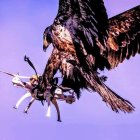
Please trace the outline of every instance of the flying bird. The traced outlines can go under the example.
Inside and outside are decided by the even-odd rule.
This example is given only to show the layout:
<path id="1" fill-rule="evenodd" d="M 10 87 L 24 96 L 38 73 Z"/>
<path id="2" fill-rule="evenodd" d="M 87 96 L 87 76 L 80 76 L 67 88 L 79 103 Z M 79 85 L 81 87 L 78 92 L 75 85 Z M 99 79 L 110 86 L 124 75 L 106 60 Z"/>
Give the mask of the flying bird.
<path id="1" fill-rule="evenodd" d="M 51 43 L 53 46 L 53 50 L 49 59 L 47 63 L 43 74 L 44 86 L 47 86 L 51 81 L 58 70 L 62 73 L 62 85 L 70 88 L 74 90 L 79 99 L 81 92 L 82 89 L 90 90 L 98 93 L 102 97 L 103 101 L 110 105 L 111 109 L 116 112 L 122 111 L 130 113 L 130 112 L 134 111 L 134 107 L 129 101 L 124 99 L 117 94 L 107 86 L 105 85 L 104 81 L 106 78 L 99 75 L 99 71 L 103 71 L 105 69 L 110 70 L 116 67 L 126 59 L 128 59 L 132 56 L 134 56 L 138 53 L 140 53 L 140 6 L 136 7 L 109 19 L 104 4 L 103 0 L 59 0 L 59 7 L 57 16 L 54 20 L 53 24 L 46 28 L 43 35 L 43 48 L 45 52 Z"/>

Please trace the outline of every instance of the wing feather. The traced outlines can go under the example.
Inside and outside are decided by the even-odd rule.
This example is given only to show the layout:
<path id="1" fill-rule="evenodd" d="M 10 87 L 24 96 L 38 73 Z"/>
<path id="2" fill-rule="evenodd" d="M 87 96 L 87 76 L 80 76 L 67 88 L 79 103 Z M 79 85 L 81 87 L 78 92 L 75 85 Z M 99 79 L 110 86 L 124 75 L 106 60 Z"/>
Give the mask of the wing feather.
<path id="1" fill-rule="evenodd" d="M 109 38 L 112 38 L 113 40 L 112 42 L 108 42 L 109 50 L 108 54 L 108 58 L 107 58 L 111 66 L 111 68 L 117 67 L 119 63 L 121 63 L 126 59 L 130 59 L 131 56 L 135 56 L 138 53 L 140 53 L 139 51 L 140 35 L 140 6 L 138 6 L 121 14 L 114 17 L 109 20 Z M 114 45 L 113 43 L 114 41 Z M 116 48 L 115 46 L 116 44 Z"/>
<path id="2" fill-rule="evenodd" d="M 138 52 L 140 52 L 140 6 L 114 17 L 109 20 L 106 11 L 103 0 L 59 0 L 59 8 L 58 13 L 48 33 L 48 29 L 44 34 L 47 43 L 47 32 L 54 47 L 52 54 L 46 66 L 43 77 L 45 77 L 48 83 L 58 70 L 62 73 L 63 79 L 62 85 L 72 88 L 77 94 L 78 99 L 79 97 L 80 89 L 84 88 L 86 89 L 90 89 L 97 92 L 103 99 L 107 103 L 111 106 L 112 110 L 117 112 L 120 110 L 126 112 L 131 112 L 135 109 L 132 104 L 118 95 L 105 85 L 97 73 L 97 68 L 102 70 L 105 68 L 110 69 L 116 67 L 120 63 L 134 55 Z"/>
<path id="3" fill-rule="evenodd" d="M 74 42 L 75 38 L 77 38 L 81 40 L 84 43 L 85 49 L 86 47 L 88 51 L 88 46 L 89 48 L 91 47 L 92 48 L 96 46 L 96 37 L 104 46 L 104 39 L 105 39 L 107 35 L 108 25 L 108 18 L 104 4 L 103 0 L 85 0 L 87 1 L 79 0 L 60 0 L 59 4 L 59 8 L 58 13 L 54 21 L 54 23 L 55 25 L 60 24 L 63 26 L 64 26 L 70 31 Z M 82 38 L 81 36 L 82 33 Z"/>

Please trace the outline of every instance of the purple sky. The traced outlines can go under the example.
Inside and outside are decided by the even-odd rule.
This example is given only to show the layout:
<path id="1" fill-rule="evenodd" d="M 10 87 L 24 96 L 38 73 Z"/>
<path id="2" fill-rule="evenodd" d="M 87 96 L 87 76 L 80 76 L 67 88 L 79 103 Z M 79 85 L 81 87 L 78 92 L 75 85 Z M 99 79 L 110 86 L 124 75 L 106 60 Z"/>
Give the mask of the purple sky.
<path id="1" fill-rule="evenodd" d="M 140 140 L 140 87 L 139 83 L 140 79 L 139 73 L 140 69 L 140 56 L 137 55 L 136 57 L 119 65 L 119 67 L 114 70 L 104 73 L 109 77 L 107 84 L 120 95 L 133 103 L 136 108 L 134 114 L 125 114 L 123 113 L 117 114 L 111 111 L 101 99 L 97 93 L 89 93 L 84 90 L 81 99 L 72 105 L 70 105 L 60 102 L 60 106 L 62 119 L 63 123 L 58 123 L 56 120 L 56 113 L 54 108 L 52 106 L 52 118 L 45 118 L 46 108 L 41 106 L 40 102 L 35 102 L 29 111 L 28 115 L 24 114 L 23 111 L 29 101 L 25 101 L 17 111 L 12 108 L 16 101 L 26 92 L 22 89 L 13 87 L 11 83 L 11 77 L 9 77 L 0 73 L 0 112 L 0 140 L 44 140 L 48 139 L 53 140 L 93 140 L 130 140 Z M 0 69 L 14 73 L 20 72 L 21 75 L 29 76 L 33 74 L 33 70 L 22 60 L 25 54 L 31 58 L 39 73 L 42 73 L 50 53 L 51 49 L 44 53 L 42 50 L 42 35 L 45 28 L 52 23 L 57 12 L 58 4 L 58 0 L 26 0 L 22 1 L 16 0 L 8 1 L 10 0 L 0 0 Z M 114 0 L 104 0 L 110 17 L 126 10 L 140 4 L 140 0 L 120 0 L 122 1 Z"/>

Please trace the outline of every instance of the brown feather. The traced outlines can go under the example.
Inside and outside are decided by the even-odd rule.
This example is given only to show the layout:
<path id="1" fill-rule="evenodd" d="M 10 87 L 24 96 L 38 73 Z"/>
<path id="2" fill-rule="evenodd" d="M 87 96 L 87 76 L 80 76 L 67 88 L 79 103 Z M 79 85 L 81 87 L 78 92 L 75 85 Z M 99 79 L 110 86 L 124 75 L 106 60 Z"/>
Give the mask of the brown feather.
<path id="1" fill-rule="evenodd" d="M 120 110 L 124 112 L 131 112 L 134 110 L 134 106 L 128 101 L 119 96 L 104 84 L 102 78 L 98 77 L 97 72 L 98 69 L 103 70 L 106 68 L 108 69 L 115 68 L 118 64 L 123 62 L 125 59 L 129 59 L 131 56 L 135 56 L 136 53 L 140 53 L 140 6 L 123 13 L 108 20 L 107 14 L 104 5 L 103 0 L 73 0 L 75 1 L 67 0 L 59 0 L 59 10 L 54 22 L 50 27 L 51 28 L 46 28 L 44 35 L 44 48 L 48 48 L 48 44 L 52 43 L 54 48 L 46 66 L 43 76 L 45 78 L 47 85 L 53 79 L 58 69 L 62 74 L 62 85 L 72 88 L 76 92 L 78 99 L 80 96 L 80 90 L 84 88 L 89 89 L 98 93 L 106 103 L 110 105 L 113 111 L 117 112 Z"/>
<path id="2" fill-rule="evenodd" d="M 140 34 L 140 6 L 138 6 L 134 8 L 114 17 L 109 20 L 109 38 L 107 43 L 109 48 L 108 51 L 108 56 L 107 58 L 111 67 L 112 68 L 117 67 L 119 63 L 121 63 L 126 59 L 130 59 L 131 56 L 135 56 L 137 52 L 138 54 L 139 52 Z"/>

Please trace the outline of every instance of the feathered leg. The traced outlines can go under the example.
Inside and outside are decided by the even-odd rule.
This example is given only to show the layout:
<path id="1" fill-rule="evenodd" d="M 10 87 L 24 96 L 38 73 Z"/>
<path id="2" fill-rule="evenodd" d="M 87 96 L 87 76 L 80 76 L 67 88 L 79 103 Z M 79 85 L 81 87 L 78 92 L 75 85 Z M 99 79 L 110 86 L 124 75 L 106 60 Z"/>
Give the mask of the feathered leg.
<path id="1" fill-rule="evenodd" d="M 43 79 L 45 86 L 46 87 L 47 87 L 47 83 L 51 81 L 49 80 L 52 80 L 54 75 L 55 75 L 57 71 L 59 68 L 61 61 L 60 60 L 60 56 L 59 52 L 55 47 L 54 49 L 51 56 L 48 61 L 45 69 L 43 75 Z"/>

